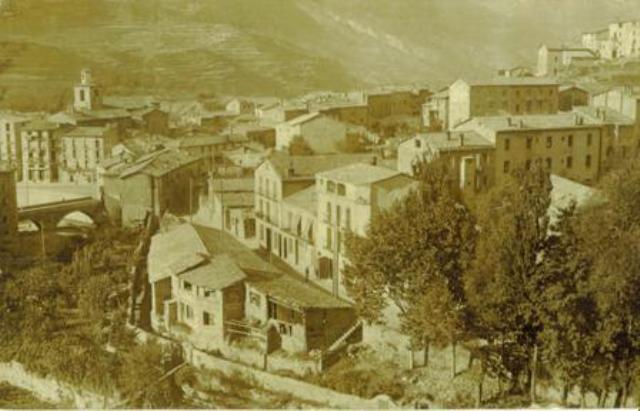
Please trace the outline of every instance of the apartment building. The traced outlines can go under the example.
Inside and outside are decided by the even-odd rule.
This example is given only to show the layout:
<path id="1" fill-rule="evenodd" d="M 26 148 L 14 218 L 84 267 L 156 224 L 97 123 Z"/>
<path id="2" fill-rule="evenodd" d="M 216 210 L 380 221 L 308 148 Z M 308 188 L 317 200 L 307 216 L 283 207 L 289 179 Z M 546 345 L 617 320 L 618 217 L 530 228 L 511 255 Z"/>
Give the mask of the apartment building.
<path id="1" fill-rule="evenodd" d="M 10 163 L 4 162 L 0 162 L 0 240 L 4 237 L 14 235 L 17 231 L 17 203 L 16 184 L 15 169 Z"/>
<path id="2" fill-rule="evenodd" d="M 552 79 L 535 77 L 509 78 L 502 77 L 494 80 L 478 81 L 466 81 L 461 79 L 453 83 L 449 88 L 449 98 L 448 117 L 449 128 L 455 128 L 463 122 L 478 116 L 493 116 L 507 114 L 517 115 L 530 114 L 552 114 L 557 113 L 559 105 L 558 90 L 559 86 L 558 82 Z"/>
<path id="3" fill-rule="evenodd" d="M 4 162 L 10 164 L 15 170 L 15 175 L 18 180 L 22 180 L 22 147 L 20 137 L 20 127 L 27 123 L 32 116 L 25 115 L 8 112 L 0 112 L 0 162 Z"/>
<path id="4" fill-rule="evenodd" d="M 447 131 L 441 132 L 422 133 L 401 143 L 398 148 L 398 170 L 409 175 L 415 175 L 417 168 L 422 161 L 428 163 L 437 159 L 441 159 L 451 166 L 451 174 L 455 179 L 455 183 L 465 195 L 472 195 L 483 191 L 492 185 L 493 171 L 493 158 L 495 150 L 494 145 L 474 131 Z"/>
<path id="5" fill-rule="evenodd" d="M 44 120 L 33 120 L 23 125 L 20 129 L 20 137 L 22 148 L 22 165 L 23 181 L 49 183 L 58 181 L 59 175 L 58 163 L 59 157 L 59 146 L 56 134 L 61 131 L 60 125 Z"/>
<path id="6" fill-rule="evenodd" d="M 368 163 L 357 163 L 317 173 L 315 186 L 317 193 L 317 237 L 316 250 L 318 254 L 318 282 L 329 290 L 329 286 L 335 296 L 347 297 L 342 278 L 342 272 L 347 261 L 345 256 L 344 239 L 345 232 L 352 232 L 363 237 L 370 223 L 377 213 L 390 207 L 412 190 L 417 188 L 418 182 L 410 177 L 398 171 Z"/>
<path id="7" fill-rule="evenodd" d="M 313 200 L 314 195 L 312 190 L 315 186 L 316 173 L 360 162 L 371 163 L 374 157 L 370 154 L 343 154 L 308 156 L 290 156 L 280 152 L 275 152 L 265 160 L 255 171 L 255 203 L 258 243 L 259 247 L 275 257 L 285 261 L 299 273 L 309 278 L 316 278 L 319 274 L 316 255 L 309 252 L 316 243 L 317 231 L 316 220 L 317 206 Z"/>
<path id="8" fill-rule="evenodd" d="M 62 132 L 59 138 L 60 149 L 59 166 L 59 181 L 66 183 L 77 183 L 82 184 L 93 183 L 97 181 L 97 173 L 98 165 L 108 157 L 109 157 L 112 147 L 118 143 L 119 139 L 119 135 L 118 130 L 114 127 L 76 127 L 70 130 Z"/>
<path id="9" fill-rule="evenodd" d="M 541 163 L 552 173 L 587 185 L 595 183 L 601 173 L 600 161 L 604 130 L 601 123 L 593 122 L 576 113 L 564 113 L 552 115 L 502 116 L 478 117 L 458 127 L 455 131 L 474 131 L 495 146 L 493 165 L 494 183 L 501 184 L 507 175 L 517 168 L 529 168 L 535 162 Z"/>
<path id="10" fill-rule="evenodd" d="M 598 59 L 598 55 L 590 49 L 577 47 L 550 47 L 543 45 L 538 49 L 537 70 L 537 75 L 543 77 L 547 76 L 556 77 L 564 70 L 570 66 L 583 66 L 592 64 Z"/>
<path id="11" fill-rule="evenodd" d="M 367 103 L 369 111 L 368 114 L 370 125 L 378 120 L 394 116 L 421 116 L 421 107 L 432 93 L 427 86 L 420 86 L 418 87 L 384 87 L 377 90 L 368 91 L 366 94 Z"/>

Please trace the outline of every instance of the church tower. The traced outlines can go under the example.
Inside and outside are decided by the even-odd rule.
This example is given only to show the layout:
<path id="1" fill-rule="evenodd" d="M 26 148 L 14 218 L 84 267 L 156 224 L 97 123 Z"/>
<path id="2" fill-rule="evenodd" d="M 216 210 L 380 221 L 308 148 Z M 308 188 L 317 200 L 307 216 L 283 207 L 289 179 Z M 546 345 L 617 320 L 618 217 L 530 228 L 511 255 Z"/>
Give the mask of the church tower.
<path id="1" fill-rule="evenodd" d="M 74 105 L 73 103 L 74 110 L 93 110 L 101 107 L 101 96 L 99 92 L 99 88 L 93 83 L 91 69 L 83 69 L 81 72 L 81 76 L 80 83 L 74 87 Z"/>

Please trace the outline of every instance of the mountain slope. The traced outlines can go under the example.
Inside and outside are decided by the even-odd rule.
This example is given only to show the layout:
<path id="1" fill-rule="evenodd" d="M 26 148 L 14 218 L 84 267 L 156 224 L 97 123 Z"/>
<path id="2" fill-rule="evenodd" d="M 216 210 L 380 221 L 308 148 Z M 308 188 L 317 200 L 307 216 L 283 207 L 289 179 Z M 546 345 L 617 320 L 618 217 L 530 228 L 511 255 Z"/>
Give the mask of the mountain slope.
<path id="1" fill-rule="evenodd" d="M 421 82 L 443 85 L 461 76 L 489 76 L 503 66 L 533 63 L 539 43 L 558 44 L 578 39 L 580 31 L 599 28 L 611 20 L 622 16 L 630 18 L 637 14 L 637 2 L 620 0 L 339 0 L 21 0 L 15 1 L 12 15 L 0 18 L 0 39 L 6 47 L 0 47 L 0 92 L 6 97 L 0 104 L 9 104 L 18 98 L 27 103 L 36 96 L 39 101 L 59 102 L 64 89 L 74 82 L 81 66 L 90 65 L 109 92 L 140 92 L 269 94 L 289 96 L 315 89 L 348 89 L 380 84 Z"/>

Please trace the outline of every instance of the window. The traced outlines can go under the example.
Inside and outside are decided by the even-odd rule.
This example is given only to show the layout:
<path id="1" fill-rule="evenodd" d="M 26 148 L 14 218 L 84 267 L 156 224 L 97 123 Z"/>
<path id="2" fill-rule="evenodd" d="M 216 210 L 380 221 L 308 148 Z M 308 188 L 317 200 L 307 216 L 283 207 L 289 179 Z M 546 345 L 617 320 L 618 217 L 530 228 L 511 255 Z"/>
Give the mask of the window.
<path id="1" fill-rule="evenodd" d="M 256 306 L 260 306 L 261 302 L 261 296 L 258 294 L 254 292 L 250 291 L 249 294 L 249 300 L 252 305 Z"/>
<path id="2" fill-rule="evenodd" d="M 551 148 L 552 146 L 552 136 L 547 136 L 546 141 L 546 146 L 547 148 Z"/>
<path id="3" fill-rule="evenodd" d="M 566 159 L 566 166 L 568 169 L 572 168 L 572 157 L 570 156 L 569 155 Z"/>
<path id="4" fill-rule="evenodd" d="M 81 89 L 79 91 L 79 98 L 81 102 L 84 102 L 85 100 L 85 90 Z"/>
<path id="5" fill-rule="evenodd" d="M 592 142 L 592 135 L 593 134 L 589 133 L 587 135 L 587 146 L 591 146 Z"/>
<path id="6" fill-rule="evenodd" d="M 330 227 L 328 227 L 327 226 L 326 231 L 325 248 L 331 250 L 332 248 L 332 238 L 333 236 L 332 231 Z"/>
<path id="7" fill-rule="evenodd" d="M 279 333 L 282 335 L 288 335 L 288 336 L 292 335 L 292 326 L 287 324 L 284 324 L 280 323 L 279 326 Z"/>
<path id="8" fill-rule="evenodd" d="M 337 191 L 338 195 L 345 196 L 346 194 L 346 187 L 344 184 L 340 183 L 338 183 L 337 187 Z"/>
<path id="9" fill-rule="evenodd" d="M 587 155 L 585 159 L 585 164 L 586 168 L 590 168 L 591 166 L 591 155 Z"/>
<path id="10" fill-rule="evenodd" d="M 203 311 L 203 324 L 206 325 L 212 325 L 213 323 L 213 317 L 209 312 Z"/>
<path id="11" fill-rule="evenodd" d="M 330 202 L 327 202 L 326 205 L 326 221 L 330 223 L 332 220 L 332 207 Z"/>
<path id="12" fill-rule="evenodd" d="M 533 138 L 530 136 L 529 135 L 526 139 L 526 147 L 527 149 L 531 149 L 532 148 Z"/>
<path id="13" fill-rule="evenodd" d="M 503 169 L 504 173 L 508 173 L 510 168 L 510 163 L 509 161 L 505 161 L 503 167 Z"/>
<path id="14" fill-rule="evenodd" d="M 568 147 L 572 147 L 573 145 L 573 135 L 569 134 L 571 135 L 568 135 L 568 137 L 567 141 Z"/>
<path id="15" fill-rule="evenodd" d="M 186 291 L 191 291 L 192 289 L 192 284 L 186 281 L 183 281 L 183 289 Z"/>
<path id="16" fill-rule="evenodd" d="M 420 148 L 421 146 L 421 141 L 419 139 L 415 139 L 415 146 L 416 148 Z"/>
<path id="17" fill-rule="evenodd" d="M 336 189 L 336 185 L 335 182 L 327 180 L 326 187 L 328 192 L 333 193 L 335 193 Z"/>
<path id="18" fill-rule="evenodd" d="M 507 151 L 509 150 L 510 146 L 510 140 L 507 138 L 505 138 L 504 143 L 504 150 Z"/>
<path id="19" fill-rule="evenodd" d="M 215 291 L 214 290 L 206 289 L 207 288 L 203 289 L 203 296 L 208 298 L 209 297 L 213 296 Z"/>
<path id="20" fill-rule="evenodd" d="M 552 165 L 552 160 L 551 158 L 547 158 L 546 161 L 546 167 L 549 169 L 551 169 Z"/>
<path id="21" fill-rule="evenodd" d="M 531 168 L 531 161 L 529 158 L 527 161 L 526 159 L 525 168 L 526 170 L 530 170 Z"/>
<path id="22" fill-rule="evenodd" d="M 190 306 L 184 303 L 183 308 L 184 306 L 184 310 L 183 314 L 186 319 L 192 319 L 194 316 L 193 308 Z"/>
<path id="23" fill-rule="evenodd" d="M 520 112 L 520 105 L 518 104 L 516 104 L 515 109 L 516 114 L 519 114 Z"/>

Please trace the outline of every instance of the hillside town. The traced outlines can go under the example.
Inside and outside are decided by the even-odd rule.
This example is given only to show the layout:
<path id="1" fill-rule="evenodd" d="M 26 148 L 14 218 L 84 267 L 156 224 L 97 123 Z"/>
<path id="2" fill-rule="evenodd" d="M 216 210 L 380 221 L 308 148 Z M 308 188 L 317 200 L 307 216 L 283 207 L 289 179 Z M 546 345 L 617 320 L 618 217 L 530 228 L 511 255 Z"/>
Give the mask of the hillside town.
<path id="1" fill-rule="evenodd" d="M 42 312 L 58 311 L 65 330 L 92 320 L 102 338 L 96 347 L 115 356 L 123 349 L 113 333 L 133 332 L 135 344 L 159 344 L 163 368 L 156 377 L 130 391 L 108 382 L 108 395 L 93 386 L 107 408 L 185 405 L 169 401 L 165 384 L 182 376 L 177 386 L 199 407 L 213 404 L 196 387 L 236 378 L 236 388 L 251 383 L 296 400 L 279 406 L 363 408 L 553 405 L 591 407 L 637 406 L 638 330 L 633 328 L 640 312 L 619 287 L 609 284 L 626 311 L 605 325 L 622 324 L 605 351 L 571 345 L 600 345 L 585 324 L 596 318 L 588 301 L 574 319 L 556 318 L 542 308 L 512 314 L 511 286 L 534 306 L 547 297 L 563 310 L 576 301 L 559 302 L 570 289 L 579 294 L 583 279 L 559 292 L 558 270 L 566 274 L 587 260 L 601 276 L 609 272 L 588 256 L 573 263 L 560 259 L 562 242 L 570 237 L 557 235 L 582 212 L 603 230 L 613 223 L 591 210 L 624 198 L 606 198 L 610 182 L 639 176 L 635 162 L 640 154 L 640 89 L 635 84 L 575 80 L 576 71 L 640 59 L 640 21 L 621 21 L 582 36 L 580 45 L 540 45 L 535 66 L 501 69 L 491 78 L 459 78 L 442 89 L 419 83 L 349 91 L 317 91 L 289 99 L 272 96 L 219 96 L 191 101 L 164 99 L 151 95 L 113 95 L 101 87 L 100 77 L 85 67 L 68 87 L 70 98 L 60 112 L 0 111 L 0 273 L 10 281 L 40 290 L 42 276 L 66 278 L 67 284 L 88 284 L 80 302 L 43 304 Z M 638 267 L 620 268 L 633 253 L 633 217 L 626 217 L 617 234 L 630 249 L 608 250 L 607 259 L 620 273 L 628 268 L 627 293 L 637 292 Z M 24 285 L 13 272 L 54 269 Z M 81 277 L 113 268 L 120 276 L 87 283 Z M 637 200 L 637 186 L 625 185 L 617 195 Z M 508 291 L 493 300 L 481 293 L 498 285 Z M 501 276 L 521 274 L 541 282 L 510 282 Z M 73 385 L 75 376 L 58 376 L 48 368 L 40 372 Z M 97 317 L 82 315 L 85 305 L 105 311 Z M 18 312 L 21 302 L 6 301 L 3 312 Z M 146 395 L 149 384 L 163 387 L 164 395 Z M 505 356 L 504 347 L 515 344 L 525 352 Z M 165 364 L 168 347 L 178 347 L 179 355 Z M 553 321 L 570 323 L 548 337 Z M 505 255 L 509 238 L 523 248 Z M 619 312 L 597 299 L 597 309 Z M 477 257 L 489 249 L 499 257 Z M 537 211 L 535 223 L 522 216 Z M 554 296 L 542 295 L 541 289 L 556 290 Z M 551 369 L 555 360 L 566 368 Z M 0 284 L 3 295 L 13 289 Z M 198 376 L 185 377 L 187 367 Z M 40 363 L 25 368 L 39 370 Z"/>

